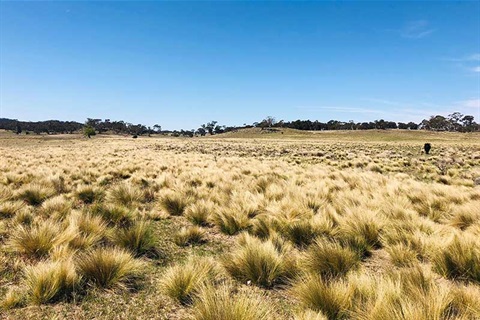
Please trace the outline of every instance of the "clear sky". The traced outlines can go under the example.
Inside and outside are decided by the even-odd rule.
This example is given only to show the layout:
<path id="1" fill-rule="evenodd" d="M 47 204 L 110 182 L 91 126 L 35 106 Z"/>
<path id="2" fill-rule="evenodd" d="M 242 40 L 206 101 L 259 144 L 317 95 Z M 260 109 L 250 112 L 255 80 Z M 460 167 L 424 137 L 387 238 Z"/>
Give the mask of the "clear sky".
<path id="1" fill-rule="evenodd" d="M 480 110 L 480 2 L 241 2 L 10 2 L 0 1 L 0 117 L 34 121 L 52 119 L 85 121 L 86 117 L 119 120 L 150 125 L 158 123 L 165 129 L 193 129 L 210 120 L 217 120 L 220 124 L 237 125 L 259 121 L 269 115 L 284 120 L 307 119 L 325 121 L 332 119 L 362 121 L 380 119 L 418 122 L 432 114 L 447 114 L 456 111 L 475 116 L 478 122 Z"/>

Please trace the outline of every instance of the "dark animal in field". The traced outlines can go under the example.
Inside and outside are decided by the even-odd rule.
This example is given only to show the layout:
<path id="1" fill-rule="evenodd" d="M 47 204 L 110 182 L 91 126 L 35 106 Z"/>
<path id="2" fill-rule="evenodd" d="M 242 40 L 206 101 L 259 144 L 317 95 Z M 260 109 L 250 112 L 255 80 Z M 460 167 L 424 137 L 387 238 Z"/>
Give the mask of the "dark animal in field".
<path id="1" fill-rule="evenodd" d="M 133 137 L 135 140 L 138 136 L 137 135 L 133 135 L 132 139 Z"/>
<path id="2" fill-rule="evenodd" d="M 431 144 L 429 143 L 425 143 L 424 145 L 424 149 L 426 154 L 429 154 L 431 148 Z"/>

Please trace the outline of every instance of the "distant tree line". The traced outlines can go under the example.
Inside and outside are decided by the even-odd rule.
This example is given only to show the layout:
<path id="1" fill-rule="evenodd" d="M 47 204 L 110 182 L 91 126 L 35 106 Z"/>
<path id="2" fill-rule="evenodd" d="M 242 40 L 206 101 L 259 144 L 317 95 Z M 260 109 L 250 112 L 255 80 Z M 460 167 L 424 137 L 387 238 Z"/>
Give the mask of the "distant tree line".
<path id="1" fill-rule="evenodd" d="M 21 121 L 13 119 L 0 118 L 0 129 L 8 130 L 19 134 L 23 132 L 39 134 L 69 134 L 82 132 L 89 137 L 96 134 L 103 134 L 107 133 L 132 135 L 134 136 L 156 134 L 190 137 L 212 135 L 233 131 L 244 128 L 258 127 L 263 129 L 286 128 L 315 131 L 326 130 L 367 130 L 378 129 L 382 130 L 393 129 L 469 132 L 480 131 L 480 124 L 475 123 L 473 115 L 465 115 L 458 112 L 454 112 L 446 117 L 439 115 L 432 116 L 428 119 L 424 119 L 420 123 L 408 122 L 408 123 L 389 121 L 383 119 L 367 122 L 355 122 L 351 120 L 347 122 L 335 120 L 325 122 L 306 120 L 284 121 L 276 121 L 275 117 L 269 116 L 259 122 L 255 122 L 250 125 L 245 124 L 237 127 L 221 125 L 216 121 L 211 121 L 201 125 L 197 129 L 168 131 L 163 129 L 160 125 L 156 124 L 152 127 L 139 124 L 134 124 L 123 121 L 113 121 L 106 119 L 87 118 L 84 124 L 73 121 L 63 121 L 53 120 L 33 122 Z"/>
<path id="2" fill-rule="evenodd" d="M 40 134 L 44 133 L 47 134 L 69 134 L 73 133 L 78 132 L 83 128 L 83 124 L 78 122 L 72 121 L 63 121 L 53 120 L 33 122 L 24 121 L 20 121 L 13 119 L 0 118 L 0 129 L 12 131 L 18 134 L 23 133 L 21 132 Z"/>
<path id="3" fill-rule="evenodd" d="M 152 127 L 147 126 L 140 124 L 134 124 L 122 121 L 112 121 L 109 119 L 104 120 L 100 119 L 87 118 L 85 125 L 86 127 L 93 128 L 96 132 L 100 134 L 108 132 L 118 134 L 141 135 L 149 134 L 160 133 L 162 129 L 160 125 L 156 124 Z"/>
<path id="4" fill-rule="evenodd" d="M 347 122 L 334 120 L 331 120 L 325 123 L 324 122 L 307 120 L 298 120 L 287 122 L 282 120 L 276 121 L 274 117 L 269 116 L 260 122 L 253 123 L 252 127 L 259 127 L 263 129 L 270 128 L 279 128 L 279 127 L 313 131 L 326 130 L 365 130 L 378 129 L 382 130 L 391 129 L 429 130 L 436 131 L 448 131 L 467 132 L 480 131 L 480 125 L 475 122 L 473 116 L 469 115 L 464 115 L 459 112 L 455 112 L 445 117 L 440 115 L 432 116 L 428 119 L 424 119 L 418 124 L 411 122 L 405 123 L 401 122 L 387 121 L 383 119 L 367 122 L 355 122 L 351 120 Z"/>

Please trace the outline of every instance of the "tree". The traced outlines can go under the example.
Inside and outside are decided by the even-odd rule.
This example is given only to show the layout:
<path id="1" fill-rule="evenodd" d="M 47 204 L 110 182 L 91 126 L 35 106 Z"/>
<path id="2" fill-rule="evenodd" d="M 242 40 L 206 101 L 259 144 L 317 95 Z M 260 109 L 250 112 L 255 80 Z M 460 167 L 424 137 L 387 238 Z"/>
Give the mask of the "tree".
<path id="1" fill-rule="evenodd" d="M 375 120 L 374 122 L 375 124 L 375 128 L 378 129 L 384 129 L 382 130 L 386 129 L 386 123 L 384 119 L 379 119 L 381 120 Z"/>
<path id="2" fill-rule="evenodd" d="M 201 136 L 205 136 L 206 135 L 206 131 L 204 127 L 201 127 L 197 129 L 196 133 Z"/>
<path id="3" fill-rule="evenodd" d="M 157 124 L 156 123 L 153 127 L 156 133 L 160 133 L 162 129 L 163 128 L 159 125 Z"/>
<path id="4" fill-rule="evenodd" d="M 97 128 L 102 121 L 101 119 L 97 119 L 87 118 L 87 120 L 85 124 L 87 126 L 89 126 L 95 129 L 97 129 Z"/>
<path id="5" fill-rule="evenodd" d="M 17 122 L 15 128 L 15 132 L 17 135 L 21 133 L 22 131 L 22 129 L 18 121 Z"/>
<path id="6" fill-rule="evenodd" d="M 463 131 L 470 132 L 475 130 L 476 124 L 474 121 L 474 117 L 470 115 L 465 115 L 461 120 L 461 121 L 463 125 Z"/>
<path id="7" fill-rule="evenodd" d="M 205 128 L 211 136 L 212 135 L 214 134 L 214 130 L 217 123 L 217 121 L 212 121 L 210 122 L 205 125 Z"/>
<path id="8" fill-rule="evenodd" d="M 408 129 L 412 130 L 416 130 L 418 129 L 418 125 L 417 124 L 413 122 L 410 122 L 407 124 L 408 128 Z"/>
<path id="9" fill-rule="evenodd" d="M 449 122 L 446 118 L 440 115 L 435 115 L 437 116 L 432 116 L 429 121 L 430 128 L 433 130 L 438 131 L 443 131 L 448 130 L 450 122 L 449 124 Z"/>
<path id="10" fill-rule="evenodd" d="M 266 125 L 270 128 L 271 127 L 276 123 L 276 119 L 272 116 L 267 116 L 264 120 Z"/>
<path id="11" fill-rule="evenodd" d="M 88 125 L 86 125 L 83 130 L 83 133 L 86 137 L 91 138 L 91 136 L 97 135 L 96 134 L 95 129 L 92 127 Z"/>
<path id="12" fill-rule="evenodd" d="M 448 115 L 448 120 L 450 123 L 449 131 L 460 131 L 461 127 L 462 126 L 460 122 L 461 122 L 464 115 L 459 112 L 455 112 L 453 113 Z"/>

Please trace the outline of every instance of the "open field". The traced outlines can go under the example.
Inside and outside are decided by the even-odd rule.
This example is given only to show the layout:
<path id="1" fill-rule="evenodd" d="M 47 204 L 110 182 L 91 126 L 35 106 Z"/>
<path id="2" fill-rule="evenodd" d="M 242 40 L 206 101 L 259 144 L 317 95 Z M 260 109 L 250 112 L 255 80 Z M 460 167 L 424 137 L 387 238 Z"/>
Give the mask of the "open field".
<path id="1" fill-rule="evenodd" d="M 265 134 L 253 129 L 207 138 L 178 139 L 161 137 L 142 137 L 135 139 L 113 136 L 97 136 L 89 140 L 75 135 L 55 136 L 18 136 L 0 133 L 0 318 L 130 319 L 134 318 L 219 320 L 256 319 L 480 319 L 480 184 L 480 134 L 438 133 L 418 131 L 319 132 L 313 133 L 288 130 Z M 421 152 L 424 142 L 433 143 L 430 156 Z"/>

